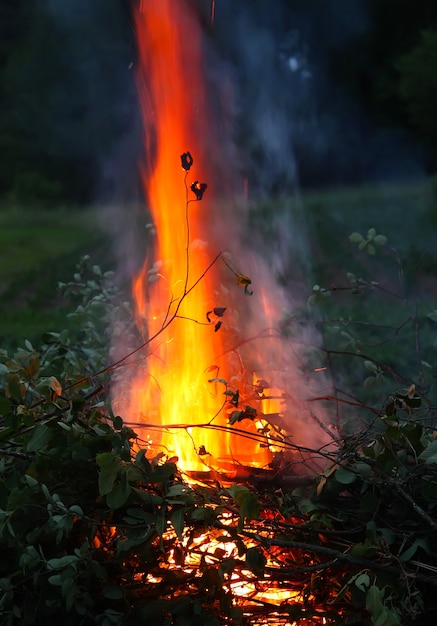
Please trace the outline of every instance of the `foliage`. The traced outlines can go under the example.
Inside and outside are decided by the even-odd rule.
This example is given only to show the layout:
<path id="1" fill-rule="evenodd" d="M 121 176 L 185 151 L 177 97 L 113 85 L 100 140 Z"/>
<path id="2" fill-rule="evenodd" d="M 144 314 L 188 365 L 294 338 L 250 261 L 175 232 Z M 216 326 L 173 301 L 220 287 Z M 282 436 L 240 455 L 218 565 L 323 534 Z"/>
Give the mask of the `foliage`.
<path id="1" fill-rule="evenodd" d="M 387 142 L 385 133 L 369 132 L 365 121 L 411 130 L 411 119 L 405 113 L 397 63 L 420 46 L 420 32 L 436 22 L 437 12 L 434 0 L 416 3 L 393 0 L 370 0 L 352 5 L 347 17 L 337 9 L 336 1 L 277 2 L 273 14 L 264 2 L 240 1 L 238 20 L 232 2 L 223 2 L 209 33 L 223 58 L 230 59 L 241 88 L 239 103 L 241 109 L 239 139 L 242 153 L 254 155 L 245 167 L 254 170 L 250 185 L 283 190 L 283 176 L 292 184 L 295 175 L 278 159 L 273 169 L 259 127 L 259 116 L 252 113 L 263 108 L 269 92 L 279 94 L 274 104 L 277 116 L 300 121 L 293 125 L 293 146 L 298 148 L 299 176 L 310 186 L 355 180 L 363 176 L 378 177 L 381 170 L 370 161 L 379 157 L 379 146 Z M 0 194 L 28 203 L 53 204 L 56 198 L 83 203 L 95 197 L 96 182 L 103 194 L 115 182 L 112 170 L 102 173 L 101 163 L 113 162 L 131 197 L 135 197 L 135 151 L 126 156 L 123 139 L 132 131 L 136 112 L 131 66 L 136 61 L 129 15 L 131 2 L 68 0 L 30 5 L 24 0 L 3 0 L 0 10 L 0 92 L 2 99 L 0 148 L 5 157 L 0 172 Z M 432 62 L 425 69 L 416 62 L 407 73 L 412 87 L 408 102 L 424 102 L 421 95 L 433 81 Z M 435 125 L 427 107 L 427 116 L 415 123 L 414 130 L 420 139 L 426 139 Z M 295 85 L 299 72 L 282 71 L 287 60 L 303 58 L 306 77 Z M 247 55 L 241 40 L 261 41 L 260 55 Z M 266 75 L 260 100 L 259 71 Z M 361 134 L 357 128 L 357 116 L 366 130 Z M 395 157 L 389 136 L 391 162 Z M 369 148 L 377 135 L 377 147 Z M 389 159 L 381 159 L 380 164 L 386 166 Z M 329 87 L 330 98 L 323 97 Z"/>
<path id="2" fill-rule="evenodd" d="M 91 206 L 79 213 L 71 208 L 58 208 L 54 210 L 45 210 L 34 207 L 31 212 L 16 205 L 0 203 L 0 245 L 3 252 L 0 259 L 0 277 L 2 300 L 0 304 L 0 315 L 2 322 L 0 330 L 0 347 L 15 350 L 25 337 L 35 344 L 39 341 L 42 333 L 48 330 L 59 330 L 73 326 L 66 317 L 71 311 L 71 302 L 60 295 L 54 287 L 60 281 L 73 274 L 79 257 L 86 252 L 92 251 L 93 258 L 109 267 L 113 265 L 108 234 L 104 232 L 97 210 Z"/>
<path id="3" fill-rule="evenodd" d="M 1 352 L 0 444 L 0 617 L 5 626 L 55 623 L 100 625 L 150 623 L 179 626 L 228 624 L 246 626 L 264 623 L 394 625 L 411 623 L 434 603 L 437 544 L 437 458 L 436 433 L 424 390 L 412 384 L 400 388 L 391 382 L 391 391 L 382 407 L 364 406 L 368 416 L 359 433 L 343 431 L 331 449 L 301 451 L 303 471 L 307 454 L 323 455 L 325 469 L 318 475 L 296 476 L 279 464 L 273 472 L 249 472 L 245 481 L 232 483 L 220 476 L 206 483 L 189 483 L 177 468 L 177 459 L 153 454 L 121 416 L 112 413 L 103 384 L 107 375 L 107 339 L 100 333 L 121 309 L 109 275 L 83 257 L 71 282 L 60 285 L 65 294 L 76 299 L 75 317 L 80 321 L 81 335 L 48 333 L 38 351 L 29 341 L 13 355 Z M 366 237 L 355 233 L 351 241 L 372 257 L 369 243 L 373 241 L 382 252 L 390 243 L 370 228 Z M 386 372 L 385 365 L 355 349 L 352 357 L 361 359 L 368 374 L 378 380 Z M 351 289 L 367 290 L 368 284 L 350 275 Z M 233 420 L 253 419 L 250 405 Z M 335 292 L 312 305 L 325 307 L 335 297 Z M 228 392 L 230 406 L 240 407 L 235 392 Z"/>
<path id="4" fill-rule="evenodd" d="M 437 139 L 437 125 L 435 119 L 433 103 L 437 100 L 437 81 L 433 69 L 437 61 L 437 28 L 422 31 L 420 43 L 409 52 L 400 58 L 396 66 L 400 75 L 399 92 L 405 103 L 410 118 L 413 125 L 420 130 L 426 141 L 435 143 Z"/>

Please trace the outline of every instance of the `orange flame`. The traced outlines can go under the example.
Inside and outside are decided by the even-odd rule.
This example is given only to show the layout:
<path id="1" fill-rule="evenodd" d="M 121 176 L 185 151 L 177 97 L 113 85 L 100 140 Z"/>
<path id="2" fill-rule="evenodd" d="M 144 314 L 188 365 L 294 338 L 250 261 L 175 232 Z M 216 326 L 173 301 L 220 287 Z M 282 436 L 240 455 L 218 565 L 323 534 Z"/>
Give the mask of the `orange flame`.
<path id="1" fill-rule="evenodd" d="M 217 360 L 225 351 L 222 328 L 216 332 L 207 313 L 225 304 L 220 298 L 222 278 L 215 258 L 218 252 L 214 244 L 213 209 L 207 198 L 215 184 L 210 145 L 213 125 L 209 117 L 202 61 L 202 44 L 199 23 L 185 0 L 149 0 L 141 5 L 135 16 L 138 45 L 137 83 L 144 124 L 146 163 L 142 170 L 142 183 L 157 233 L 154 267 L 146 262 L 133 283 L 137 320 L 143 325 L 142 332 L 156 338 L 151 342 L 147 371 L 139 373 L 132 387 L 130 399 L 130 418 L 134 421 L 142 420 L 148 439 L 169 456 L 178 456 L 181 469 L 197 471 L 219 466 L 229 459 L 256 461 L 261 466 L 269 461 L 268 451 L 240 436 L 231 436 L 226 416 L 222 409 L 229 397 L 223 394 L 226 388 L 221 382 L 207 382 L 212 377 L 228 380 L 236 373 Z M 193 169 L 185 172 L 180 168 L 181 156 L 189 150 L 194 157 Z M 209 186 L 204 198 L 198 199 L 200 188 L 204 180 Z"/>

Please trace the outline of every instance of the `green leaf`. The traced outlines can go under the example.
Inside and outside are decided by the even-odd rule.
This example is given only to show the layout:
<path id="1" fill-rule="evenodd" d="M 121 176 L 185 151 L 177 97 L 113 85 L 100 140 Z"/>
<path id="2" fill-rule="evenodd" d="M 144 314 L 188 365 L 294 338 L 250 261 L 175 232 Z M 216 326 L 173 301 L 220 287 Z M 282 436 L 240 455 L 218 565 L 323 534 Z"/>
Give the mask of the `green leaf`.
<path id="1" fill-rule="evenodd" d="M 5 415 L 9 413 L 11 409 L 11 405 L 9 399 L 5 397 L 0 397 L 0 415 Z"/>
<path id="2" fill-rule="evenodd" d="M 49 576 L 48 580 L 49 584 L 57 586 L 61 586 L 62 584 L 62 579 L 60 574 L 54 574 L 56 575 Z"/>
<path id="3" fill-rule="evenodd" d="M 71 513 L 72 513 L 80 518 L 84 518 L 84 514 L 82 508 L 78 505 L 71 505 L 69 509 Z"/>
<path id="4" fill-rule="evenodd" d="M 367 251 L 369 255 L 373 255 L 372 256 L 376 254 L 376 250 L 374 246 L 372 244 L 368 244 L 367 247 Z"/>
<path id="5" fill-rule="evenodd" d="M 26 450 L 30 452 L 35 452 L 46 448 L 48 444 L 52 438 L 53 434 L 50 428 L 44 424 L 35 426 L 30 439 L 26 446 Z"/>
<path id="6" fill-rule="evenodd" d="M 370 228 L 368 231 L 367 236 L 368 240 L 373 240 L 376 234 L 376 232 L 375 228 Z"/>
<path id="7" fill-rule="evenodd" d="M 427 315 L 426 317 L 432 321 L 435 322 L 437 322 L 437 310 L 434 310 L 428 314 Z"/>
<path id="8" fill-rule="evenodd" d="M 171 485 L 168 489 L 166 493 L 166 498 L 172 498 L 180 496 L 185 496 L 190 495 L 193 493 L 191 488 L 186 485 L 182 484 L 174 484 L 176 485 Z"/>
<path id="9" fill-rule="evenodd" d="M 368 389 L 372 386 L 373 386 L 376 381 L 377 380 L 375 376 L 368 376 L 370 377 L 366 377 L 363 383 L 363 387 L 366 389 Z"/>
<path id="10" fill-rule="evenodd" d="M 346 469 L 347 468 L 339 467 L 341 468 L 337 469 L 334 475 L 336 480 L 341 484 L 348 485 L 353 483 L 357 479 L 356 474 Z"/>
<path id="11" fill-rule="evenodd" d="M 27 473 L 24 477 L 27 484 L 31 487 L 35 487 L 40 484 L 39 483 L 36 479 L 28 474 Z"/>
<path id="12" fill-rule="evenodd" d="M 171 522 L 178 537 L 180 541 L 183 539 L 184 519 L 185 508 L 178 508 L 172 513 L 171 518 Z"/>
<path id="13" fill-rule="evenodd" d="M 419 548 L 421 548 L 428 554 L 430 553 L 428 543 L 426 539 L 422 538 L 416 538 L 411 546 L 402 553 L 399 558 L 401 562 L 406 562 L 410 560 L 416 553 Z"/>
<path id="14" fill-rule="evenodd" d="M 353 232 L 353 233 L 349 235 L 349 240 L 354 243 L 360 243 L 363 241 L 363 237 L 361 234 L 357 232 Z"/>
<path id="15" fill-rule="evenodd" d="M 368 574 L 366 573 L 361 573 L 355 580 L 355 584 L 357 588 L 364 592 L 366 591 L 370 584 L 370 578 Z"/>
<path id="16" fill-rule="evenodd" d="M 379 234 L 374 237 L 373 240 L 376 244 L 381 246 L 386 244 L 387 242 L 387 237 L 383 235 Z"/>
<path id="17" fill-rule="evenodd" d="M 367 590 L 366 603 L 366 608 L 372 616 L 375 616 L 382 612 L 383 608 L 383 601 L 382 603 L 383 595 L 383 591 L 376 586 L 377 585 L 373 585 Z"/>
<path id="18" fill-rule="evenodd" d="M 374 373 L 377 373 L 378 371 L 378 366 L 372 361 L 368 360 L 364 360 L 364 367 L 370 371 Z"/>
<path id="19" fill-rule="evenodd" d="M 240 517 L 239 528 L 241 528 L 244 522 L 249 522 L 253 519 L 255 519 L 259 516 L 260 510 L 260 503 L 257 495 L 252 492 L 246 487 L 238 485 L 234 485 L 226 491 L 231 494 L 235 501 L 240 508 Z"/>
<path id="20" fill-rule="evenodd" d="M 99 486 L 99 494 L 102 496 L 109 494 L 112 490 L 120 468 L 121 464 L 120 460 L 110 452 L 106 452 L 96 455 L 96 461 L 100 468 L 98 484 Z"/>
<path id="21" fill-rule="evenodd" d="M 113 510 L 120 508 L 125 504 L 128 499 L 131 492 L 130 485 L 124 485 L 120 482 L 114 486 L 110 493 L 108 493 L 106 497 L 106 501 L 109 507 Z"/>
<path id="22" fill-rule="evenodd" d="M 437 464 L 437 440 L 433 440 L 418 457 L 418 459 L 426 464 Z"/>
<path id="23" fill-rule="evenodd" d="M 47 565 L 48 569 L 52 570 L 63 569 L 70 565 L 76 564 L 79 559 L 76 555 L 67 555 L 60 558 L 52 558 L 47 561 Z"/>

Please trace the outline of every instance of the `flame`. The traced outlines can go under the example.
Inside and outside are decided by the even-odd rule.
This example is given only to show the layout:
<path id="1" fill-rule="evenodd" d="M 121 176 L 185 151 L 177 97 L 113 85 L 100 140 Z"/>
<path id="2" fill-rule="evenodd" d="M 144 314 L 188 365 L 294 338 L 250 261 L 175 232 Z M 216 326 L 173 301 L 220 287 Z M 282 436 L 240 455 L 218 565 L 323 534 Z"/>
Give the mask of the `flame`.
<path id="1" fill-rule="evenodd" d="M 197 471 L 219 466 L 227 461 L 250 461 L 264 466 L 270 459 L 269 452 L 256 441 L 249 441 L 241 436 L 231 435 L 224 407 L 228 398 L 223 384 L 207 382 L 211 378 L 229 381 L 237 374 L 220 356 L 227 352 L 223 340 L 226 331 L 217 324 L 215 333 L 207 313 L 224 306 L 223 270 L 219 265 L 215 241 L 212 194 L 217 185 L 212 154 L 219 147 L 212 145 L 214 124 L 208 113 L 200 26 L 186 1 L 149 0 L 136 10 L 135 21 L 138 45 L 137 84 L 144 125 L 146 161 L 142 169 L 142 183 L 157 234 L 154 266 L 147 259 L 134 281 L 133 290 L 136 307 L 136 318 L 143 336 L 149 338 L 147 369 L 139 372 L 131 388 L 129 416 L 133 422 L 142 421 L 148 439 L 168 456 L 178 456 L 180 469 Z M 180 155 L 185 155 L 194 155 L 194 165 L 190 169 Z M 249 423 L 249 430 L 256 434 L 256 425 Z"/>

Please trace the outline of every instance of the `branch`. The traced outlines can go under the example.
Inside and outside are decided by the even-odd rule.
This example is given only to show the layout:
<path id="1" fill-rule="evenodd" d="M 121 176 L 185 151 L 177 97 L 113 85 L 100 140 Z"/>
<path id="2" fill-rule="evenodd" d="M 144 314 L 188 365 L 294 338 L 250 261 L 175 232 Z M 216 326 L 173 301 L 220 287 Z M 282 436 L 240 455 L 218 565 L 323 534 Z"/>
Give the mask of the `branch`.
<path id="1" fill-rule="evenodd" d="M 335 562 L 337 560 L 368 570 L 392 574 L 398 577 L 403 574 L 415 579 L 415 580 L 437 586 L 437 578 L 425 576 L 413 573 L 408 573 L 400 567 L 384 565 L 371 560 L 358 557 L 354 557 L 346 553 L 322 546 L 298 542 L 291 540 L 286 540 L 272 539 L 260 536 L 256 533 L 252 533 L 245 531 L 241 531 L 242 535 L 256 540 L 260 543 L 269 546 L 273 546 L 299 549 L 308 552 L 312 552 L 328 556 Z M 300 568 L 296 568 L 297 573 Z"/>

